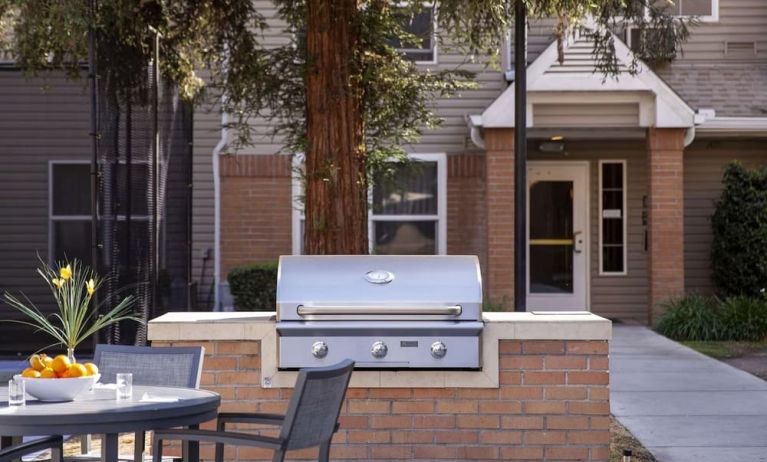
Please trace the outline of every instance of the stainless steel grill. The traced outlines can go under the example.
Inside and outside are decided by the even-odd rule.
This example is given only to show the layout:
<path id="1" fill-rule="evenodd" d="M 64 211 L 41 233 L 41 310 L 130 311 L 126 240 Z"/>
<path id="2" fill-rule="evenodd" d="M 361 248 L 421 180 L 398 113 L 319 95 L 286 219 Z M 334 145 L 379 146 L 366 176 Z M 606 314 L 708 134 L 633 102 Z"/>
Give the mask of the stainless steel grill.
<path id="1" fill-rule="evenodd" d="M 285 369 L 329 365 L 346 358 L 354 359 L 358 368 L 466 368 L 475 369 L 480 367 L 480 336 L 483 326 L 481 315 L 482 296 L 481 277 L 478 260 L 473 256 L 284 256 L 280 258 L 277 291 L 277 329 L 279 337 L 279 367 Z"/>

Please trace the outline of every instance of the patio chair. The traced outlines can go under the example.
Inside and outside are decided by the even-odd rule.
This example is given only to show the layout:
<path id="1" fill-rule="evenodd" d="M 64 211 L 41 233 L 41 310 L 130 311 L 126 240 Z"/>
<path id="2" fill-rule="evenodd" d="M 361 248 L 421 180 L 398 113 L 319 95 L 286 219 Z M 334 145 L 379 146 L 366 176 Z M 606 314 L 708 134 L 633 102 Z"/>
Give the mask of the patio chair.
<path id="1" fill-rule="evenodd" d="M 52 453 L 51 462 L 62 462 L 63 452 L 63 440 L 62 436 L 51 436 L 39 439 L 30 442 L 17 444 L 0 450 L 0 462 L 12 462 L 16 460 L 21 460 L 22 457 L 28 455 L 47 449 L 51 449 Z"/>
<path id="2" fill-rule="evenodd" d="M 115 383 L 117 373 L 133 373 L 133 385 L 140 385 L 199 388 L 204 356 L 204 347 L 150 347 L 97 344 L 94 353 L 94 362 L 97 366 L 101 375 L 100 383 Z M 134 461 L 139 462 L 143 460 L 146 434 L 139 432 L 134 435 Z M 84 435 L 81 439 L 81 454 L 90 454 L 90 435 Z"/>
<path id="3" fill-rule="evenodd" d="M 159 430 L 154 432 L 152 453 L 154 462 L 160 462 L 162 457 L 162 443 L 166 440 L 208 442 L 216 444 L 215 462 L 223 462 L 224 445 L 246 446 L 273 449 L 273 462 L 282 462 L 288 450 L 302 449 L 319 446 L 319 461 L 328 462 L 331 442 L 334 433 L 339 429 L 338 418 L 355 362 L 347 359 L 333 366 L 322 368 L 304 369 L 300 371 L 286 415 L 241 413 L 227 413 L 219 415 L 217 431 L 193 430 Z M 273 437 L 225 431 L 227 423 L 242 423 L 266 425 L 280 428 L 279 436 Z"/>

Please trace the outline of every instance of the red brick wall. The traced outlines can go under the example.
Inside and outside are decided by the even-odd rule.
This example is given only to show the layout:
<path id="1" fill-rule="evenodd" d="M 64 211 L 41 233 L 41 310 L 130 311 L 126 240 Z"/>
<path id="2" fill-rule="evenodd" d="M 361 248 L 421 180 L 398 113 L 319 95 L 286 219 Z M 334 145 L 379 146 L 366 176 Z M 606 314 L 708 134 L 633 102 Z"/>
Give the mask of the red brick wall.
<path id="1" fill-rule="evenodd" d="M 222 274 L 225 278 L 230 269 L 236 266 L 253 262 L 276 261 L 281 254 L 290 254 L 292 250 L 291 229 L 291 160 L 289 156 L 242 155 L 221 157 L 221 195 L 222 199 L 221 220 L 221 232 Z"/>
<path id="2" fill-rule="evenodd" d="M 292 253 L 291 190 L 291 165 L 289 156 L 241 155 L 221 158 L 222 197 L 222 274 L 226 275 L 232 267 L 247 263 L 277 260 L 279 255 Z M 448 184 L 447 239 L 448 253 L 478 255 L 484 268 L 486 251 L 485 184 L 485 162 L 484 155 L 448 155 Z"/>
<path id="3" fill-rule="evenodd" d="M 353 388 L 348 391 L 341 418 L 341 429 L 334 439 L 331 454 L 332 460 L 500 460 L 545 461 L 562 460 L 607 461 L 609 444 L 609 404 L 608 343 L 604 341 L 519 341 L 503 340 L 500 345 L 500 388 Z M 260 387 L 260 342 L 236 341 L 174 342 L 173 346 L 203 344 L 206 350 L 202 387 L 222 394 L 222 411 L 284 412 L 291 394 L 291 389 L 264 389 Z M 237 459 L 241 461 L 271 460 L 271 451 L 250 448 L 228 449 L 227 460 Z M 316 457 L 315 450 L 289 453 L 290 458 L 304 460 Z M 212 447 L 202 447 L 202 457 L 212 459 Z M 154 346 L 171 345 L 167 342 L 154 342 Z"/>
<path id="4" fill-rule="evenodd" d="M 485 129 L 486 153 L 487 254 L 487 264 L 485 269 L 487 285 L 486 294 L 491 303 L 503 303 L 507 309 L 513 309 L 514 299 L 514 152 L 514 129 Z"/>
<path id="5" fill-rule="evenodd" d="M 671 297 L 679 295 L 684 292 L 684 158 L 684 129 L 660 129 L 650 128 L 647 135 L 649 196 L 649 243 L 648 256 L 650 296 L 650 323 L 654 323 L 662 313 L 659 303 Z"/>
<path id="6" fill-rule="evenodd" d="M 448 254 L 466 254 L 479 256 L 482 269 L 484 270 L 486 261 L 486 224 L 485 189 L 485 157 L 480 154 L 468 154 L 464 155 L 448 155 L 447 245 Z"/>

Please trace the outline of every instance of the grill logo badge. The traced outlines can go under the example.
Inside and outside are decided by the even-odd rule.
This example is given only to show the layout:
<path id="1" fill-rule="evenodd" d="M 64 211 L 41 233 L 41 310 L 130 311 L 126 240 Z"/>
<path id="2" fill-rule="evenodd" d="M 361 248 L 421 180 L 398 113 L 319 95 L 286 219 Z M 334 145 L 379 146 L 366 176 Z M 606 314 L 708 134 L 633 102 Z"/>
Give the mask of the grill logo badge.
<path id="1" fill-rule="evenodd" d="M 388 284 L 394 280 L 394 274 L 388 271 L 382 270 L 373 270 L 366 273 L 365 276 L 366 281 L 373 284 Z"/>

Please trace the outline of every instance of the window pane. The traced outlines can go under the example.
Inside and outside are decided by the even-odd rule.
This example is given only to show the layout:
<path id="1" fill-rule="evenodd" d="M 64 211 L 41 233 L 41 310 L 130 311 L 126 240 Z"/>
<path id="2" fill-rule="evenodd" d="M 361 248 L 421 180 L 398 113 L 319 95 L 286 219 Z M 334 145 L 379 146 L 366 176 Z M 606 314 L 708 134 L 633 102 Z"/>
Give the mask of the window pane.
<path id="1" fill-rule="evenodd" d="M 692 16 L 708 16 L 712 15 L 712 0 L 676 0 L 681 3 L 681 10 L 683 15 Z"/>
<path id="2" fill-rule="evenodd" d="M 623 244 L 623 219 L 603 219 L 603 244 Z"/>
<path id="3" fill-rule="evenodd" d="M 602 263 L 604 272 L 624 272 L 623 262 L 624 246 L 607 246 L 603 248 L 603 261 Z"/>
<path id="4" fill-rule="evenodd" d="M 90 215 L 91 211 L 90 204 L 90 166 L 87 164 L 52 164 L 52 215 Z"/>
<path id="5" fill-rule="evenodd" d="M 404 165 L 395 165 L 393 175 L 377 175 L 374 181 L 373 202 L 373 213 L 377 215 L 436 215 L 438 211 L 438 179 L 436 162 L 411 162 Z"/>
<path id="6" fill-rule="evenodd" d="M 437 221 L 410 221 L 406 222 L 394 221 L 374 221 L 374 246 L 373 253 L 384 255 L 429 255 L 436 254 Z"/>
<path id="7" fill-rule="evenodd" d="M 422 11 L 412 16 L 401 15 L 400 19 L 405 30 L 415 36 L 416 40 L 410 43 L 404 43 L 397 39 L 392 39 L 389 41 L 390 45 L 400 50 L 410 59 L 416 61 L 430 61 L 434 59 L 433 44 L 433 7 L 424 7 Z"/>
<path id="8" fill-rule="evenodd" d="M 621 210 L 623 205 L 623 192 L 619 190 L 617 191 L 603 191 L 602 195 L 603 205 L 602 203 L 603 209 L 610 210 Z"/>
<path id="9" fill-rule="evenodd" d="M 602 188 L 619 189 L 623 187 L 623 164 L 615 163 L 602 163 Z"/>
<path id="10" fill-rule="evenodd" d="M 51 250 L 55 261 L 71 260 L 76 258 L 86 263 L 90 264 L 91 260 L 91 221 L 53 221 L 53 249 Z"/>

